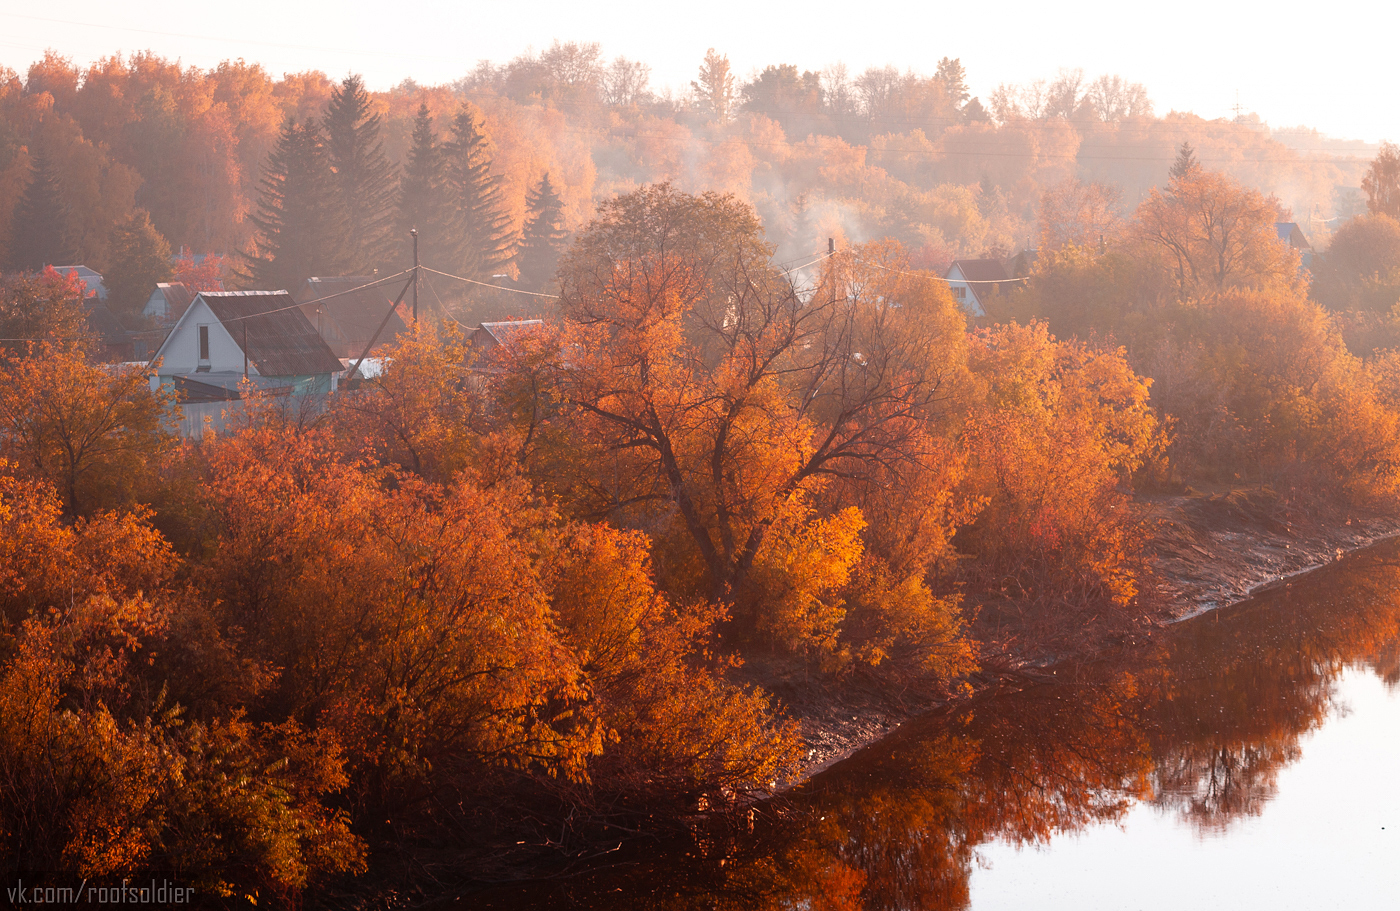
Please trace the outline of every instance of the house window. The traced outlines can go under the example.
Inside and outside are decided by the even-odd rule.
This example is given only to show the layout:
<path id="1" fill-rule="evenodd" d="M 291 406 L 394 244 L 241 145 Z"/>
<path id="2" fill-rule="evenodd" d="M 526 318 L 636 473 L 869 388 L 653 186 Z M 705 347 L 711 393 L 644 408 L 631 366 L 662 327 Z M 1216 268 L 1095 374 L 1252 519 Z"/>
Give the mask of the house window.
<path id="1" fill-rule="evenodd" d="M 966 298 L 966 294 L 967 288 L 958 286 L 952 289 L 955 298 L 960 301 L 964 301 Z"/>
<path id="2" fill-rule="evenodd" d="M 200 361 L 208 361 L 210 358 L 210 350 L 209 327 L 201 324 L 198 328 L 198 353 Z"/>

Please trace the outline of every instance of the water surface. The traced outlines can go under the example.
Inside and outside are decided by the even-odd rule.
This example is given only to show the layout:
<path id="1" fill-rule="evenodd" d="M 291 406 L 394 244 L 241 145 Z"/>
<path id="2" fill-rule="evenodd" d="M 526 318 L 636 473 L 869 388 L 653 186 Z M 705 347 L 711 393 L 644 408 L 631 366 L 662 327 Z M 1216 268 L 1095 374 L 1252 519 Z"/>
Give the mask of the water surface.
<path id="1" fill-rule="evenodd" d="M 632 846 L 594 868 L 477 897 L 481 907 L 555 907 L 693 909 L 1174 909 L 1400 908 L 1400 543 L 1388 542 L 1237 605 L 1177 625 L 1150 648 L 1057 669 L 1056 682 L 987 696 L 913 722 L 757 812 L 750 826 L 699 833 L 685 845 Z"/>

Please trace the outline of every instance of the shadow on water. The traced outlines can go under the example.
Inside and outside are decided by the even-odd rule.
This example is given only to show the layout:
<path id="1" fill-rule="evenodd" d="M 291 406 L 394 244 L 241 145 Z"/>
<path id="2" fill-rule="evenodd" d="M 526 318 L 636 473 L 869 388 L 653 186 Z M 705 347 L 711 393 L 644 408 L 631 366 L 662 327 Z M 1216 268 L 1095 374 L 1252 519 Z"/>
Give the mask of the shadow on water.
<path id="1" fill-rule="evenodd" d="M 966 909 L 977 846 L 993 841 L 1033 845 L 1097 822 L 1119 820 L 1135 802 L 1149 801 L 1203 832 L 1219 832 L 1262 809 L 1275 795 L 1278 772 L 1299 757 L 1299 738 L 1321 725 L 1333 706 L 1337 676 L 1348 667 L 1368 667 L 1393 689 L 1400 680 L 1400 543 L 1393 540 L 1249 600 L 1172 627 L 1151 649 L 1123 658 L 1058 668 L 1057 682 L 1011 693 L 988 695 L 911 722 L 890 737 L 822 773 L 796 791 L 762 805 L 737 825 L 706 827 L 682 845 L 640 846 L 613 856 L 609 864 L 569 877 L 471 894 L 473 908 L 569 907 L 623 909 Z"/>

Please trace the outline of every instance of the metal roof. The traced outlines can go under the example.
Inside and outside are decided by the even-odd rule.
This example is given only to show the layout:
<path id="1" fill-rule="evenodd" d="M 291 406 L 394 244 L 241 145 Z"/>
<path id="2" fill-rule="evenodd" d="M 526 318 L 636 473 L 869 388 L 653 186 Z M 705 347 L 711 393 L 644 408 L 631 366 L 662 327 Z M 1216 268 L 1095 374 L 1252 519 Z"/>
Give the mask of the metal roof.
<path id="1" fill-rule="evenodd" d="M 389 311 L 394 298 L 389 292 L 396 292 L 401 283 L 361 287 L 376 280 L 372 277 L 352 276 L 309 277 L 296 296 L 298 303 L 302 304 L 302 312 L 315 327 L 318 314 L 322 321 L 322 335 L 338 356 L 356 358 L 360 356 Z M 406 331 L 407 325 L 396 310 L 377 339 L 376 347 L 393 341 L 396 336 Z M 339 296 L 316 303 L 320 299 L 334 294 Z"/>
<path id="2" fill-rule="evenodd" d="M 246 291 L 242 292 L 201 292 L 195 299 L 203 299 L 240 347 L 246 337 L 246 354 L 262 376 L 299 376 L 338 373 L 342 368 L 339 360 L 296 305 L 287 291 Z"/>

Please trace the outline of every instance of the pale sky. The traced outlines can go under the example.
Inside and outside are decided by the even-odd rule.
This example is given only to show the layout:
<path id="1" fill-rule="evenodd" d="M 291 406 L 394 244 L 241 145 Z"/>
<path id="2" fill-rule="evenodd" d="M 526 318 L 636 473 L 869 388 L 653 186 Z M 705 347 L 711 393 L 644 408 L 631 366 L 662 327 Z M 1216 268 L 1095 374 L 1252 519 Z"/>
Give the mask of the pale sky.
<path id="1" fill-rule="evenodd" d="M 955 5 L 878 0 L 850 3 L 782 3 L 724 0 L 690 4 L 617 0 L 607 3 L 556 0 L 375 2 L 340 0 L 336 3 L 260 0 L 233 2 L 66 0 L 37 4 L 0 0 L 0 63 L 21 73 L 50 46 L 82 65 L 117 51 L 148 50 L 206 68 L 233 57 L 262 63 L 272 74 L 318 68 L 336 78 L 357 71 L 373 89 L 385 89 L 409 77 L 424 85 L 451 82 L 483 58 L 501 63 L 529 49 L 545 48 L 554 40 L 598 41 L 607 59 L 620 55 L 651 65 L 653 88 L 686 88 L 708 47 L 726 54 L 741 78 L 768 64 L 791 63 L 808 70 L 843 61 L 853 75 L 872 65 L 890 64 L 931 74 L 942 56 L 961 58 L 973 93 L 985 101 L 997 84 L 1053 77 L 1060 68 L 1082 68 L 1088 78 L 1111 73 L 1145 85 L 1158 113 L 1186 109 L 1207 118 L 1231 116 L 1236 102 L 1275 127 L 1306 125 L 1340 139 L 1400 139 L 1400 106 L 1392 103 L 1392 39 L 1400 15 L 1383 4 L 1342 0 L 1322 6 L 1181 0 L 1153 5 L 1103 0 L 1057 4 L 1024 0 Z"/>

